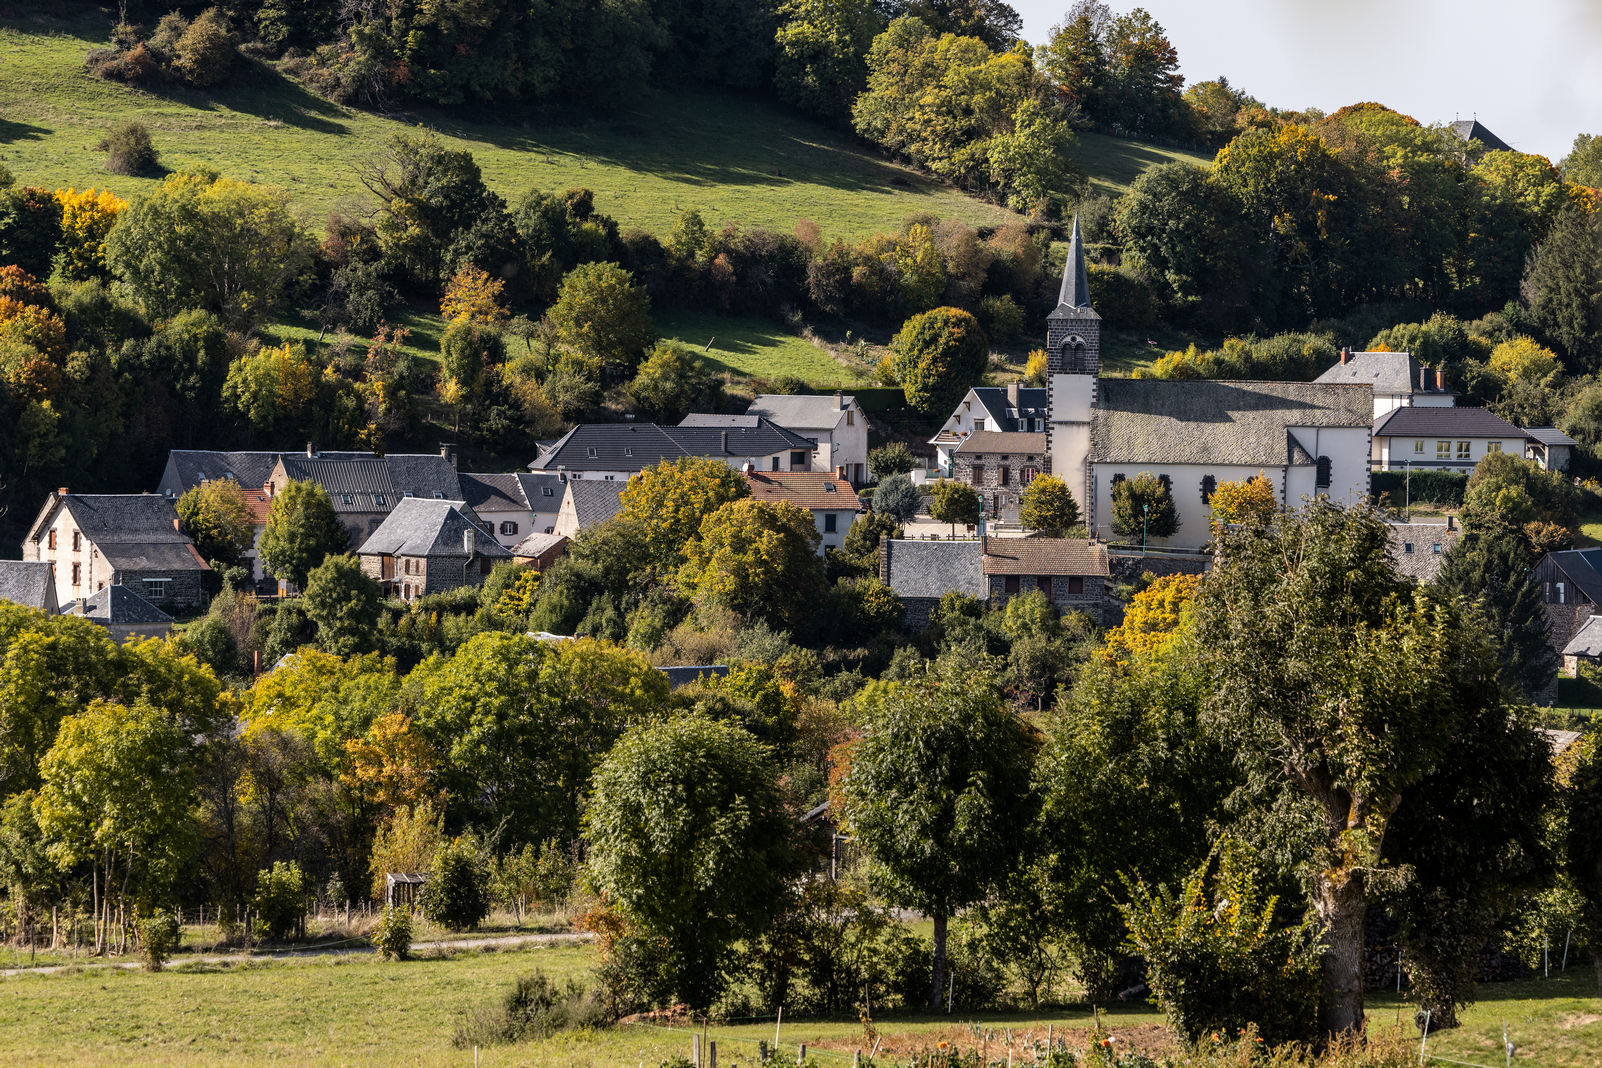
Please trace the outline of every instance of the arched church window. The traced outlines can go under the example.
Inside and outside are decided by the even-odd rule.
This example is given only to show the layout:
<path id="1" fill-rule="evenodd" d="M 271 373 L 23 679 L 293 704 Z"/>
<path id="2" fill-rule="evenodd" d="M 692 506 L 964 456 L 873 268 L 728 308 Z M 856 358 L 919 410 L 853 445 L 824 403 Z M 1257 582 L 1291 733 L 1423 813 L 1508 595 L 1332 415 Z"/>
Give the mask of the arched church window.
<path id="1" fill-rule="evenodd" d="M 1204 504 L 1209 504 L 1212 496 L 1216 488 L 1216 479 L 1210 474 L 1202 477 L 1201 482 L 1201 496 Z"/>

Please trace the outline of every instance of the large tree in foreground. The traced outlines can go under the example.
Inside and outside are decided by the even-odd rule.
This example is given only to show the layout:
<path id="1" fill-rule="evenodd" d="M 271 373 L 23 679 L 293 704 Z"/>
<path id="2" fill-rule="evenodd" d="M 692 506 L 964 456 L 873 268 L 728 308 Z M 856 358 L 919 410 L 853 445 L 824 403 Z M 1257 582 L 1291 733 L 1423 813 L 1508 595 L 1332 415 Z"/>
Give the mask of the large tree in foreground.
<path id="1" fill-rule="evenodd" d="M 1372 877 L 1381 868 L 1387 828 L 1404 802 L 1483 718 L 1487 707 L 1503 702 L 1495 654 L 1456 606 L 1408 589 L 1387 558 L 1388 529 L 1377 512 L 1319 501 L 1268 526 L 1220 532 L 1218 565 L 1204 584 L 1194 612 L 1198 636 L 1209 657 L 1214 690 L 1209 713 L 1250 774 L 1274 792 L 1303 798 L 1293 810 L 1317 812 L 1316 855 L 1308 859 L 1309 893 L 1326 948 L 1322 972 L 1322 1028 L 1331 1035 L 1360 1031 L 1363 1024 L 1363 930 Z"/>
<path id="2" fill-rule="evenodd" d="M 990 675 L 937 668 L 913 681 L 873 681 L 855 698 L 864 736 L 854 748 L 842 787 L 845 820 L 856 843 L 870 860 L 875 885 L 890 903 L 926 913 L 934 920 L 934 960 L 930 1005 L 943 997 L 947 923 L 952 914 L 978 901 L 1005 879 L 1030 820 L 1029 784 L 1031 743 L 1022 721 L 1006 708 L 998 682 Z"/>
<path id="3" fill-rule="evenodd" d="M 345 551 L 349 546 L 349 532 L 339 521 L 328 493 L 315 482 L 290 480 L 274 497 L 258 549 L 264 568 L 276 577 L 304 586 L 310 571 L 320 565 L 329 555 Z"/>

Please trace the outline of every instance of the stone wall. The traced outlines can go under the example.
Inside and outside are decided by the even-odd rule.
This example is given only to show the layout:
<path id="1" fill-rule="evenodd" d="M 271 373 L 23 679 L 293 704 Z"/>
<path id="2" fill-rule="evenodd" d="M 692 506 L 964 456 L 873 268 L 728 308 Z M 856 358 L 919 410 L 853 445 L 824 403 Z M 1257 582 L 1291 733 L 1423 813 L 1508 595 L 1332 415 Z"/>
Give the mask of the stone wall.
<path id="1" fill-rule="evenodd" d="M 1211 568 L 1212 558 L 1204 555 L 1188 556 L 1162 556 L 1149 554 L 1109 552 L 1109 582 L 1115 585 L 1132 583 L 1148 572 L 1158 577 L 1176 574 L 1204 574 Z"/>
<path id="2" fill-rule="evenodd" d="M 959 452 L 953 456 L 953 476 L 979 491 L 985 515 L 1016 519 L 1026 481 L 1025 468 L 1031 469 L 1032 474 L 1050 473 L 1046 455 L 1036 454 L 966 454 Z M 1003 469 L 1008 474 L 1004 485 L 1002 478 Z M 975 477 L 975 467 L 979 468 L 979 477 Z"/>
<path id="3" fill-rule="evenodd" d="M 163 610 L 171 614 L 180 614 L 187 610 L 203 607 L 206 599 L 202 585 L 202 570 L 197 568 L 182 570 L 122 571 L 114 573 L 113 582 L 122 584 Z M 165 596 L 152 596 L 146 584 L 147 579 L 167 579 L 167 592 Z"/>
<path id="4" fill-rule="evenodd" d="M 1060 612 L 1085 611 L 1098 620 L 1105 620 L 1109 608 L 1107 582 L 1102 576 L 1083 576 L 1083 593 L 1072 594 L 1068 593 L 1068 576 L 1052 576 L 1052 587 L 1049 598 L 1053 606 Z M 1035 592 L 1038 588 L 1035 576 L 1015 576 L 989 575 L 988 580 L 990 606 L 996 609 L 1004 609 L 1011 597 Z M 1017 577 L 1020 581 L 1018 594 L 1007 594 L 1005 587 L 1007 577 Z"/>

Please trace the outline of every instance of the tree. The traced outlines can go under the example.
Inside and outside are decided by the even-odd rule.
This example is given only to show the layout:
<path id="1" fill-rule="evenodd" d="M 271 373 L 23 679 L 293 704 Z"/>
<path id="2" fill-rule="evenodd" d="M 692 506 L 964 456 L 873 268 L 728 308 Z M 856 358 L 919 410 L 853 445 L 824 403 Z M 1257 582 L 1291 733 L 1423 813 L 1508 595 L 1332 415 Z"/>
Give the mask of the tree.
<path id="1" fill-rule="evenodd" d="M 1212 678 L 1211 721 L 1235 751 L 1243 774 L 1261 777 L 1266 807 L 1296 798 L 1315 852 L 1307 861 L 1311 901 L 1326 949 L 1322 967 L 1321 1030 L 1332 1035 L 1358 1032 L 1363 1024 L 1363 929 L 1372 877 L 1383 868 L 1386 830 L 1394 815 L 1476 723 L 1496 718 L 1483 710 L 1504 706 L 1494 651 L 1452 605 L 1409 591 L 1389 560 L 1387 525 L 1371 508 L 1346 509 L 1321 498 L 1269 527 L 1246 527 L 1220 532 L 1218 564 L 1203 585 L 1195 610 L 1196 632 Z"/>
<path id="2" fill-rule="evenodd" d="M 1063 22 L 1052 28 L 1048 41 L 1039 51 L 1039 62 L 1050 79 L 1066 96 L 1071 104 L 1088 116 L 1100 119 L 1103 112 L 1103 98 L 1112 88 L 1105 36 L 1112 19 L 1110 8 L 1097 0 L 1077 0 L 1069 10 Z"/>
<path id="3" fill-rule="evenodd" d="M 874 512 L 888 516 L 898 523 L 904 523 L 915 517 L 923 507 L 923 496 L 906 474 L 893 474 L 882 479 L 874 491 L 872 502 Z"/>
<path id="4" fill-rule="evenodd" d="M 1558 165 L 1566 181 L 1594 189 L 1602 189 L 1602 137 L 1581 133 L 1576 136 L 1569 153 Z"/>
<path id="5" fill-rule="evenodd" d="M 176 509 L 187 533 L 194 539 L 197 551 L 208 561 L 227 567 L 237 565 L 255 542 L 254 520 L 242 490 L 234 480 L 206 480 L 185 492 L 176 503 Z"/>
<path id="6" fill-rule="evenodd" d="M 707 457 L 685 457 L 664 461 L 631 477 L 621 495 L 622 514 L 637 524 L 642 554 L 665 572 L 676 568 L 685 558 L 689 544 L 699 537 L 705 520 L 727 503 L 751 497 L 750 487 L 742 474 L 718 459 Z"/>
<path id="7" fill-rule="evenodd" d="M 110 276 L 105 257 L 106 253 L 105 242 L 119 216 L 128 206 L 127 202 L 107 191 L 97 191 L 92 188 L 80 192 L 70 188 L 65 190 L 57 190 L 55 195 L 62 212 L 60 252 L 60 269 L 64 278 L 76 281 Z"/>
<path id="8" fill-rule="evenodd" d="M 930 518 L 951 524 L 953 538 L 955 534 L 955 526 L 960 523 L 966 526 L 978 525 L 983 513 L 983 506 L 978 491 L 968 484 L 941 478 L 934 487 L 930 507 Z"/>
<path id="9" fill-rule="evenodd" d="M 908 403 L 926 415 L 949 413 L 984 372 L 988 359 L 988 349 L 981 326 L 971 314 L 958 308 L 938 308 L 909 318 L 893 339 L 891 345 L 893 368 Z"/>
<path id="10" fill-rule="evenodd" d="M 1031 746 L 1021 720 L 1006 709 L 998 683 L 990 674 L 937 668 L 909 681 L 872 681 L 854 698 L 864 735 L 852 749 L 840 788 L 845 826 L 871 864 L 870 878 L 889 903 L 923 912 L 934 919 L 934 962 L 929 1005 L 938 1005 L 945 992 L 946 933 L 949 917 L 998 886 L 1017 859 L 1020 839 L 1031 817 L 1028 786 Z"/>
<path id="11" fill-rule="evenodd" d="M 476 928 L 489 912 L 488 888 L 489 872 L 478 844 L 470 838 L 460 836 L 443 844 L 435 854 L 428 870 L 429 877 L 420 897 L 420 904 L 424 915 L 431 921 L 454 931 Z"/>
<path id="12" fill-rule="evenodd" d="M 789 820 L 784 813 L 768 753 L 738 726 L 681 715 L 634 727 L 620 739 L 596 772 L 594 789 L 584 820 L 591 878 L 633 928 L 665 944 L 666 987 L 695 1008 L 711 1004 L 725 983 L 736 943 L 759 936 L 780 907 L 793 866 Z"/>
<path id="13" fill-rule="evenodd" d="M 1602 370 L 1602 213 L 1564 212 L 1528 261 L 1521 289 L 1523 300 L 1542 332 L 1565 349 L 1569 356 L 1569 368 L 1575 372 Z"/>
<path id="14" fill-rule="evenodd" d="M 872 0 L 790 0 L 781 10 L 784 20 L 776 34 L 774 86 L 779 97 L 804 111 L 832 121 L 849 120 L 852 104 L 867 82 L 866 55 L 876 35 L 883 29 L 883 20 Z"/>
<path id="15" fill-rule="evenodd" d="M 318 644 L 326 651 L 341 657 L 370 651 L 374 645 L 381 602 L 381 591 L 378 583 L 364 573 L 361 563 L 353 553 L 330 555 L 309 571 L 301 602 L 308 618 L 318 627 Z"/>
<path id="16" fill-rule="evenodd" d="M 106 240 L 106 262 L 155 316 L 198 307 L 216 312 L 237 326 L 250 326 L 278 307 L 288 286 L 309 265 L 308 241 L 298 228 L 285 191 L 195 170 L 172 175 L 126 210 Z"/>
<path id="17" fill-rule="evenodd" d="M 463 319 L 484 324 L 498 329 L 505 324 L 508 314 L 505 304 L 505 280 L 492 277 L 480 267 L 470 263 L 458 269 L 452 276 L 441 299 L 441 315 L 448 321 Z"/>
<path id="18" fill-rule="evenodd" d="M 345 551 L 349 546 L 349 533 L 336 516 L 331 499 L 321 486 L 310 480 L 291 480 L 275 493 L 258 549 L 259 557 L 267 571 L 277 577 L 304 587 L 310 571 L 330 555 Z"/>
<path id="19" fill-rule="evenodd" d="M 418 806 L 436 799 L 432 784 L 436 768 L 436 758 L 431 746 L 413 729 L 411 721 L 403 712 L 391 712 L 375 717 L 364 736 L 347 741 L 348 767 L 341 780 L 353 793 L 369 803 L 390 811 Z"/>
<path id="20" fill-rule="evenodd" d="M 1518 336 L 1498 344 L 1492 351 L 1488 363 L 1488 370 L 1506 383 L 1523 382 L 1539 383 L 1562 373 L 1563 367 L 1555 354 L 1529 337 Z"/>
<path id="21" fill-rule="evenodd" d="M 716 376 L 691 349 L 669 342 L 659 342 L 640 366 L 627 391 L 636 404 L 664 424 L 676 424 L 690 411 L 716 409 L 722 398 L 721 386 Z"/>
<path id="22" fill-rule="evenodd" d="M 635 284 L 632 274 L 615 263 L 586 263 L 574 268 L 563 278 L 557 299 L 546 314 L 562 342 L 620 372 L 630 372 L 636 367 L 653 332 L 649 311 L 650 299 L 644 288 Z"/>
<path id="23" fill-rule="evenodd" d="M 811 513 L 789 502 L 771 503 L 742 498 L 723 505 L 702 520 L 699 537 L 688 545 L 685 561 L 677 573 L 678 586 L 700 606 L 727 607 L 749 622 L 761 619 L 774 626 L 793 627 L 806 621 L 814 600 L 824 589 L 822 562 L 817 551 L 820 536 Z"/>
<path id="24" fill-rule="evenodd" d="M 1503 529 L 1519 534 L 1529 541 L 1533 532 L 1539 529 L 1531 524 L 1553 524 L 1570 540 L 1577 530 L 1579 497 L 1576 487 L 1559 473 L 1542 470 L 1536 462 L 1506 453 L 1489 454 L 1477 464 L 1466 485 L 1461 517 L 1465 530 Z"/>
<path id="25" fill-rule="evenodd" d="M 1080 509 L 1066 483 L 1052 475 L 1043 474 L 1036 476 L 1026 489 L 1022 498 L 1019 520 L 1023 527 L 1060 538 L 1080 522 Z"/>
<path id="26" fill-rule="evenodd" d="M 1216 485 L 1209 502 L 1214 525 L 1235 524 L 1267 524 L 1279 512 L 1279 501 L 1272 483 L 1261 471 L 1258 476 L 1238 481 L 1227 481 Z"/>
<path id="27" fill-rule="evenodd" d="M 1581 936 L 1591 954 L 1596 975 L 1598 996 L 1602 998 L 1602 735 L 1593 732 L 1575 744 L 1564 756 L 1560 778 L 1558 840 L 1560 864 L 1583 901 Z"/>
<path id="28" fill-rule="evenodd" d="M 474 405 L 482 396 L 497 367 L 505 361 L 505 348 L 503 338 L 499 329 L 479 319 L 457 318 L 449 322 L 442 334 L 440 345 L 441 392 L 449 392 L 456 404 Z"/>
<path id="29" fill-rule="evenodd" d="M 1474 606 L 1499 655 L 1502 684 L 1532 699 L 1551 685 L 1559 662 L 1549 643 L 1550 629 L 1538 585 L 1529 580 L 1536 558 L 1522 538 L 1505 529 L 1468 529 L 1445 552 L 1434 585 L 1445 594 L 1460 597 Z"/>
<path id="30" fill-rule="evenodd" d="M 868 468 L 872 476 L 878 481 L 894 475 L 905 475 L 918 467 L 918 461 L 905 442 L 893 441 L 870 452 L 868 458 Z"/>
<path id="31" fill-rule="evenodd" d="M 98 150 L 107 152 L 106 169 L 112 173 L 131 176 L 147 176 L 159 173 L 159 154 L 154 146 L 147 127 L 136 121 L 125 121 L 110 128 L 105 136 L 97 146 Z"/>
<path id="32" fill-rule="evenodd" d="M 50 191 L 36 187 L 8 186 L 0 188 L 0 265 L 14 265 L 39 278 L 49 278 L 61 236 L 61 206 Z"/>
<path id="33" fill-rule="evenodd" d="M 211 7 L 206 9 L 189 24 L 175 43 L 172 68 L 188 85 L 199 87 L 213 86 L 226 78 L 234 59 L 236 44 L 230 29 L 227 16 L 220 7 Z"/>
<path id="34" fill-rule="evenodd" d="M 1170 537 L 1179 529 L 1180 521 L 1168 486 L 1150 473 L 1142 472 L 1132 479 L 1125 478 L 1115 481 L 1112 492 L 1112 530 L 1123 537 L 1160 538 Z"/>
<path id="35" fill-rule="evenodd" d="M 1053 213 L 1051 198 L 1054 193 L 1067 193 L 1086 188 L 1089 180 L 1069 162 L 1076 139 L 1070 127 L 1051 110 L 1034 100 L 1025 100 L 1013 111 L 1004 127 L 989 140 L 986 156 L 989 178 L 998 186 L 1007 190 L 1007 204 L 1015 210 L 1049 218 Z"/>

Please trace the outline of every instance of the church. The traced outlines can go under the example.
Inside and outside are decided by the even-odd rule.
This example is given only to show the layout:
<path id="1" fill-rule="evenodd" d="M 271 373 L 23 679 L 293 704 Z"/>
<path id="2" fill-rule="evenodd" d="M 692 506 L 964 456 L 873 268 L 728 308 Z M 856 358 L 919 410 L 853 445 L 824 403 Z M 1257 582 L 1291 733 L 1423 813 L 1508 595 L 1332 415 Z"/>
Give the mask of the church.
<path id="1" fill-rule="evenodd" d="M 1081 507 L 1090 535 L 1106 540 L 1129 541 L 1112 530 L 1112 495 L 1117 482 L 1148 472 L 1169 486 L 1181 524 L 1172 538 L 1151 540 L 1154 547 L 1197 548 L 1210 541 L 1210 496 L 1219 483 L 1265 475 L 1283 506 L 1296 507 L 1306 498 L 1325 495 L 1353 503 L 1368 496 L 1374 388 L 1368 384 L 1106 378 L 1101 375 L 1101 318 L 1091 305 L 1081 232 L 1076 219 L 1056 308 L 1047 317 L 1048 380 L 1043 465 L 1067 484 Z M 994 450 L 1001 435 L 991 435 L 986 448 Z"/>

